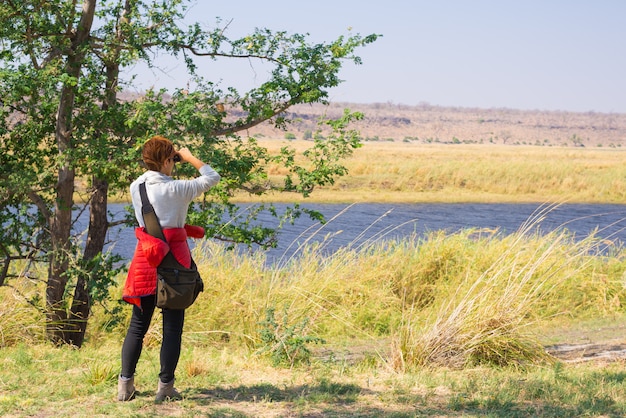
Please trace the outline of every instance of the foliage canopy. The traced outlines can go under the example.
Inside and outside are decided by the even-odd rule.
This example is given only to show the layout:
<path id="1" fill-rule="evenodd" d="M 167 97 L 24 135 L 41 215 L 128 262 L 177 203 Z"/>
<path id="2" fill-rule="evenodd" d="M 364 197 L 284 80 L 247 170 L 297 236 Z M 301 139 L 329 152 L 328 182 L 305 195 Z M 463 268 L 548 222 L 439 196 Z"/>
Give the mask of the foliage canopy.
<path id="1" fill-rule="evenodd" d="M 285 221 L 294 219 L 307 212 L 295 205 L 282 215 L 271 206 L 260 206 L 243 219 L 235 216 L 238 208 L 230 200 L 237 190 L 260 195 L 271 191 L 300 193 L 307 197 L 316 186 L 330 183 L 347 172 L 340 162 L 361 144 L 358 134 L 349 125 L 363 115 L 347 111 L 339 120 L 325 121 L 326 139 L 313 141 L 301 164 L 291 148 L 283 148 L 279 155 L 272 155 L 252 138 L 240 134 L 265 121 L 284 128 L 289 122 L 284 111 L 295 104 L 327 101 L 329 89 L 340 84 L 339 72 L 345 60 L 361 63 L 354 51 L 375 41 L 379 35 L 346 35 L 328 43 L 312 43 L 305 35 L 259 29 L 239 39 L 227 38 L 228 26 L 217 20 L 214 28 L 182 23 L 190 6 L 188 1 L 126 0 L 65 0 L 54 2 L 39 0 L 2 0 L 0 10 L 0 140 L 4 151 L 0 156 L 0 286 L 11 276 L 11 263 L 20 259 L 48 264 L 45 305 L 39 307 L 46 312 L 48 335 L 52 341 L 82 345 L 92 299 L 103 297 L 117 271 L 114 267 L 117 257 L 102 253 L 108 228 L 107 196 L 124 191 L 141 169 L 138 163 L 142 144 L 155 133 L 170 137 L 179 146 L 189 146 L 199 157 L 216 168 L 224 180 L 195 205 L 191 222 L 205 226 L 210 236 L 231 242 L 270 246 L 275 244 L 275 229 L 259 226 L 254 221 L 263 209 Z M 151 89 L 138 96 L 122 94 L 133 86 L 132 67 L 141 62 L 154 67 L 157 55 L 168 54 L 183 60 L 194 89 L 180 88 L 173 91 Z M 273 67 L 265 82 L 245 93 L 204 79 L 197 62 L 212 59 L 244 59 Z M 83 245 L 73 228 L 78 212 L 89 211 L 89 225 Z M 283 181 L 270 183 L 265 168 L 271 161 L 288 169 Z M 192 175 L 188 167 L 181 167 L 180 175 Z"/>

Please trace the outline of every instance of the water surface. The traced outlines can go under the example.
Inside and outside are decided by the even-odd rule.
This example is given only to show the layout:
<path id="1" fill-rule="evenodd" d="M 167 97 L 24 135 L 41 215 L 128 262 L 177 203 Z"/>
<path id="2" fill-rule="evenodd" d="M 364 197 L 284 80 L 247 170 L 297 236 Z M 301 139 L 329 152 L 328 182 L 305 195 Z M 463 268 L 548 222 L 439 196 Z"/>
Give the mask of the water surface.
<path id="1" fill-rule="evenodd" d="M 331 253 L 341 247 L 350 246 L 356 248 L 378 240 L 399 238 L 413 235 L 422 236 L 429 231 L 445 230 L 450 233 L 469 228 L 498 229 L 503 234 L 514 232 L 526 223 L 531 222 L 541 231 L 546 232 L 565 227 L 579 238 L 584 238 L 595 231 L 598 236 L 620 243 L 626 241 L 626 205 L 596 204 L 569 204 L 553 207 L 531 204 L 377 204 L 361 203 L 352 205 L 338 204 L 308 204 L 300 206 L 322 212 L 328 222 L 322 225 L 305 218 L 298 219 L 295 225 L 286 225 L 280 233 L 278 247 L 267 251 L 268 263 L 288 258 L 297 252 L 298 246 L 306 242 L 323 242 L 325 251 Z M 129 260 L 132 256 L 136 242 L 132 228 L 116 227 L 109 232 L 109 239 L 117 252 Z M 124 209 L 124 204 L 112 204 L 110 209 L 116 219 L 121 219 Z M 268 215 L 260 219 L 268 225 L 275 225 L 276 221 Z M 282 213 L 286 205 L 276 204 L 278 212 Z"/>

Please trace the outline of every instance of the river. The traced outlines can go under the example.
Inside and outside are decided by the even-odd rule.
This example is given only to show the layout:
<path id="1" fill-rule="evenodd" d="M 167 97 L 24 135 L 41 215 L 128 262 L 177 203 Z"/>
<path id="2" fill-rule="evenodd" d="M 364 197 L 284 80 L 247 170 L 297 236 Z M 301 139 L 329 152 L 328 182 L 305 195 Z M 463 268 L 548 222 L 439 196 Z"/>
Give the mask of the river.
<path id="1" fill-rule="evenodd" d="M 506 234 L 516 231 L 524 224 L 535 219 L 540 214 L 544 215 L 539 223 L 533 222 L 540 231 L 546 232 L 565 227 L 579 238 L 583 238 L 596 231 L 597 236 L 620 243 L 626 242 L 626 205 L 598 204 L 566 204 L 550 207 L 534 204 L 382 204 L 359 203 L 351 205 L 341 204 L 308 204 L 300 206 L 320 211 L 328 221 L 324 226 L 303 217 L 297 220 L 295 225 L 286 225 L 279 234 L 278 248 L 267 250 L 268 264 L 287 259 L 297 253 L 298 245 L 307 242 L 324 241 L 324 251 L 331 253 L 341 247 L 350 246 L 354 248 L 379 240 L 405 237 L 413 235 L 421 236 L 430 231 L 444 230 L 450 233 L 469 228 L 497 229 Z M 110 230 L 108 239 L 116 252 L 128 260 L 132 257 L 136 241 L 131 227 L 117 227 Z M 124 204 L 114 204 L 109 206 L 114 220 L 122 218 Z M 260 219 L 269 225 L 276 224 L 275 220 L 268 216 Z M 278 212 L 282 213 L 286 205 L 276 204 Z"/>

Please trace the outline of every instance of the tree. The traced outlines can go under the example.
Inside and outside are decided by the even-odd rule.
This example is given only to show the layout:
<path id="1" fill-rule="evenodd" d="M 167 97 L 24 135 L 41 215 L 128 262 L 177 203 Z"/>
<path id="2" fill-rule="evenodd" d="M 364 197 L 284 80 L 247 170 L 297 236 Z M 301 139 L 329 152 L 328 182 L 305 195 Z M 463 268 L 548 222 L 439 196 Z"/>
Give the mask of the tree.
<path id="1" fill-rule="evenodd" d="M 171 137 L 180 146 L 191 146 L 220 172 L 224 180 L 195 205 L 192 222 L 205 226 L 211 237 L 234 243 L 258 244 L 265 247 L 275 245 L 275 230 L 254 224 L 258 212 L 265 210 L 287 222 L 305 214 L 320 218 L 320 214 L 306 211 L 296 205 L 280 216 L 271 205 L 260 205 L 245 219 L 234 219 L 237 208 L 230 199 L 237 190 L 260 195 L 272 191 L 310 194 L 316 186 L 333 182 L 336 177 L 347 173 L 340 161 L 360 145 L 357 133 L 349 125 L 363 115 L 347 112 L 338 120 L 325 122 L 334 134 L 323 141 L 318 141 L 298 159 L 294 150 L 285 147 L 279 155 L 271 155 L 252 138 L 240 137 L 239 133 L 266 121 L 283 128 L 289 125 L 283 111 L 298 103 L 326 102 L 328 89 L 340 84 L 338 73 L 346 59 L 361 63 L 354 51 L 376 40 L 378 35 L 341 37 L 329 43 L 310 43 L 304 35 L 258 29 L 246 37 L 227 39 L 227 26 L 217 19 L 215 28 L 206 29 L 197 24 L 185 26 L 181 23 L 190 4 L 181 0 L 102 0 L 0 0 L 0 44 L 0 139 L 3 151 L 0 156 L 0 286 L 10 277 L 10 264 L 18 260 L 47 263 L 45 305 L 47 335 L 52 342 L 82 346 L 92 301 L 105 295 L 116 273 L 114 256 L 103 253 L 108 228 L 107 199 L 111 193 L 122 193 L 138 173 L 139 150 L 145 140 L 156 133 Z M 168 54 L 183 59 L 196 87 L 193 91 L 178 89 L 172 92 L 152 89 L 134 98 L 123 93 L 133 80 L 124 76 L 138 61 L 154 66 L 153 55 Z M 197 75 L 197 61 L 203 59 L 244 59 L 272 64 L 271 74 L 263 84 L 247 92 L 221 87 Z M 78 211 L 89 210 L 89 223 L 84 243 L 72 228 Z M 269 162 L 285 166 L 289 170 L 283 181 L 270 183 L 264 168 Z"/>

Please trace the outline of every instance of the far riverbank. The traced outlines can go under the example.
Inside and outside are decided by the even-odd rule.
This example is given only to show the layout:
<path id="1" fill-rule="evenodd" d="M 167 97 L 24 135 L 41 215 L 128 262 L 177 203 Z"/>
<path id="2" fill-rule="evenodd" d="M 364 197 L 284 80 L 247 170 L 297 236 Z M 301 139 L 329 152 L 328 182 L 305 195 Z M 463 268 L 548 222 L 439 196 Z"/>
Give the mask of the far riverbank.
<path id="1" fill-rule="evenodd" d="M 355 150 L 354 155 L 343 162 L 349 172 L 332 185 L 318 188 L 306 199 L 294 194 L 269 193 L 260 197 L 239 193 L 233 200 L 237 202 L 257 202 L 364 203 L 558 203 L 626 204 L 626 152 L 620 148 L 588 148 L 462 144 L 421 144 L 410 142 L 377 142 L 364 142 L 363 147 Z M 290 146 L 301 152 L 312 145 L 310 141 L 298 140 L 291 141 L 266 139 L 258 142 L 274 154 L 284 146 Z M 280 183 L 280 176 L 287 174 L 276 166 L 268 168 L 269 181 Z"/>

